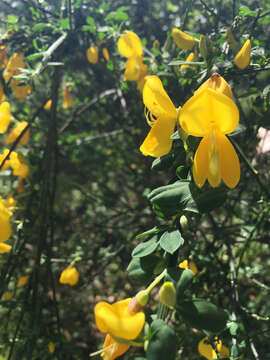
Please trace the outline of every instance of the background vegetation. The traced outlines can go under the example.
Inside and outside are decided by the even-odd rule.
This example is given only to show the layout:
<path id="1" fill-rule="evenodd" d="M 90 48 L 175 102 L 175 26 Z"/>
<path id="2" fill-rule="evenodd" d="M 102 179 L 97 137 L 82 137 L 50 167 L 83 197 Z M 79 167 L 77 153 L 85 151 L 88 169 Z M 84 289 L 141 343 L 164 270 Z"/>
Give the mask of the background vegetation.
<path id="1" fill-rule="evenodd" d="M 123 81 L 125 59 L 117 51 L 117 40 L 126 29 L 134 31 L 142 39 L 148 74 L 158 74 L 175 105 L 181 106 L 209 76 L 210 66 L 200 58 L 200 64 L 183 73 L 176 61 L 184 61 L 188 53 L 176 46 L 171 37 L 172 28 L 177 27 L 199 39 L 201 35 L 209 35 L 213 45 L 213 57 L 220 73 L 231 85 L 240 113 L 241 126 L 231 139 L 236 145 L 241 162 L 241 181 L 234 190 L 220 188 L 222 206 L 216 207 L 219 197 L 214 197 L 203 211 L 197 213 L 184 211 L 189 223 L 184 235 L 185 242 L 177 254 L 178 263 L 189 257 L 194 259 L 199 271 L 193 281 L 191 294 L 206 299 L 227 310 L 230 318 L 227 328 L 222 334 L 223 343 L 231 350 L 231 359 L 269 359 L 269 299 L 270 279 L 269 234 L 270 225 L 269 154 L 259 144 L 258 132 L 260 128 L 270 129 L 269 92 L 270 4 L 268 0 L 151 1 L 89 0 L 20 0 L 16 1 L 0 0 L 1 38 L 9 57 L 16 51 L 23 51 L 27 65 L 23 80 L 32 86 L 32 93 L 21 102 L 14 96 L 9 85 L 1 78 L 15 120 L 30 122 L 31 140 L 21 151 L 27 156 L 31 172 L 24 184 L 24 193 L 17 192 L 17 179 L 8 171 L 2 172 L 0 178 L 0 194 L 4 199 L 11 191 L 18 202 L 12 220 L 11 252 L 0 256 L 1 294 L 10 292 L 13 298 L 1 301 L 0 353 L 3 359 L 88 359 L 90 353 L 99 348 L 104 339 L 94 324 L 93 307 L 100 299 L 112 302 L 134 294 L 153 278 L 152 273 L 127 272 L 133 249 L 139 242 L 137 235 L 155 226 L 173 224 L 178 208 L 173 214 L 155 213 L 147 197 L 151 190 L 176 181 L 183 164 L 187 168 L 182 142 L 177 139 L 164 169 L 151 169 L 152 158 L 141 155 L 139 147 L 148 131 L 141 94 L 135 83 Z M 179 359 L 201 359 L 196 347 L 203 335 L 177 317 L 171 319 L 178 335 Z M 226 40 L 226 31 L 230 27 L 239 45 L 249 38 L 252 42 L 251 66 L 241 71 L 233 65 L 234 54 Z M 79 283 L 73 287 L 58 282 L 61 271 L 73 261 L 80 274 Z M 94 65 L 87 61 L 86 52 L 89 46 L 99 44 L 99 61 Z M 149 261 L 156 267 L 167 261 L 164 250 L 158 249 Z M 74 101 L 71 107 L 63 108 L 63 86 L 67 86 Z M 123 358 L 134 359 L 144 355 L 143 350 L 133 348 Z M 25 286 L 18 286 L 17 281 L 23 275 L 31 276 Z M 106 61 L 102 55 L 102 47 L 108 48 L 110 60 Z M 45 110 L 43 106 L 52 98 L 51 110 Z M 52 341 L 55 345 L 55 353 L 50 353 L 48 345 Z M 190 142 L 191 149 L 197 146 L 193 138 Z M 4 133 L 1 137 L 4 150 Z M 157 308 L 153 301 L 152 310 Z"/>

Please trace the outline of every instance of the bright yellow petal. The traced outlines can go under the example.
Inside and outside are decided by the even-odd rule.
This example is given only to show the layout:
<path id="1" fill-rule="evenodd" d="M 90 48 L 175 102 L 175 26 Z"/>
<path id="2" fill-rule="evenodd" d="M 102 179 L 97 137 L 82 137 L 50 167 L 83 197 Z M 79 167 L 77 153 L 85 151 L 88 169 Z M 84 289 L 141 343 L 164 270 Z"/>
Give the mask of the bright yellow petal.
<path id="1" fill-rule="evenodd" d="M 9 245 L 4 243 L 0 243 L 0 254 L 6 253 L 10 252 L 12 247 Z"/>
<path id="2" fill-rule="evenodd" d="M 145 105 L 149 110 L 153 114 L 157 117 L 162 116 L 160 115 L 165 115 L 172 118 L 177 117 L 177 111 L 170 98 L 167 94 L 160 79 L 155 75 L 146 77 L 146 81 L 143 90 L 143 101 Z"/>
<path id="3" fill-rule="evenodd" d="M 130 31 L 126 31 L 125 34 L 121 35 L 121 36 L 118 41 L 118 49 L 120 53 L 124 56 L 128 58 L 131 57 L 142 56 L 143 52 L 143 49 L 142 44 L 140 39 L 134 32 Z"/>
<path id="4" fill-rule="evenodd" d="M 141 70 L 142 59 L 140 58 L 139 58 L 132 57 L 128 59 L 126 63 L 126 67 L 124 75 L 124 80 L 136 81 L 140 78 Z"/>
<path id="5" fill-rule="evenodd" d="M 178 47 L 185 50 L 190 50 L 194 47 L 196 40 L 191 36 L 176 28 L 175 27 L 172 31 L 172 35 L 173 39 Z"/>
<path id="6" fill-rule="evenodd" d="M 203 137 L 210 132 L 212 127 L 214 126 L 219 129 L 222 133 L 227 134 L 235 130 L 239 121 L 239 112 L 237 107 L 233 101 L 229 97 L 209 88 L 207 88 L 194 95 L 186 102 L 182 108 L 179 119 L 180 124 L 184 131 L 190 135 Z"/>
<path id="7" fill-rule="evenodd" d="M 98 62 L 98 57 L 99 51 L 97 47 L 92 45 L 93 46 L 90 46 L 87 50 L 86 55 L 89 62 L 95 64 Z"/>
<path id="8" fill-rule="evenodd" d="M 249 65 L 251 52 L 251 44 L 250 40 L 247 40 L 244 44 L 240 51 L 237 54 L 234 59 L 234 62 L 237 67 L 242 70 L 243 69 L 244 69 Z"/>
<path id="9" fill-rule="evenodd" d="M 240 179 L 240 165 L 238 157 L 235 150 L 233 146 L 227 137 L 220 132 L 216 132 L 216 137 L 218 145 L 221 177 L 226 185 L 231 188 L 234 188 L 238 183 Z"/>
<path id="10" fill-rule="evenodd" d="M 129 349 L 130 345 L 128 344 L 122 344 L 118 343 L 108 334 L 107 333 L 103 346 L 104 352 L 100 355 L 102 356 L 104 360 L 113 360 L 119 357 L 123 354 Z"/>
<path id="11" fill-rule="evenodd" d="M 195 91 L 194 95 L 196 95 L 201 91 L 206 88 L 210 88 L 227 96 L 231 98 L 231 100 L 233 95 L 230 86 L 223 77 L 218 74 L 219 73 L 215 73 L 207 80 Z"/>
<path id="12" fill-rule="evenodd" d="M 208 136 L 205 136 L 201 141 L 199 145 L 195 154 L 193 166 L 193 174 L 194 180 L 198 187 L 202 187 L 204 184 L 208 176 L 208 168 L 209 164 L 208 159 Z"/>
<path id="13" fill-rule="evenodd" d="M 159 117 L 154 123 L 143 143 L 140 148 L 140 151 L 146 156 L 148 155 L 154 157 L 158 157 L 162 156 L 166 154 L 171 150 L 172 144 L 172 139 L 170 138 L 174 131 L 176 119 L 165 118 Z"/>
<path id="14" fill-rule="evenodd" d="M 130 340 L 135 339 L 140 333 L 144 325 L 145 319 L 145 315 L 143 311 L 140 311 L 136 313 L 131 313 L 128 308 L 129 302 L 132 300 L 129 298 L 124 300 L 117 302 L 111 305 L 105 302 L 98 303 L 95 307 L 95 317 L 97 326 L 100 331 L 104 332 L 116 337 Z"/>
<path id="15" fill-rule="evenodd" d="M 8 127 L 11 120 L 10 105 L 8 102 L 3 102 L 0 106 L 0 133 L 5 133 Z"/>
<path id="16" fill-rule="evenodd" d="M 213 348 L 210 344 L 205 343 L 205 340 L 207 340 L 207 337 L 206 337 L 200 341 L 198 345 L 198 349 L 199 353 L 207 359 L 209 360 L 213 359 L 217 359 L 217 355 Z"/>

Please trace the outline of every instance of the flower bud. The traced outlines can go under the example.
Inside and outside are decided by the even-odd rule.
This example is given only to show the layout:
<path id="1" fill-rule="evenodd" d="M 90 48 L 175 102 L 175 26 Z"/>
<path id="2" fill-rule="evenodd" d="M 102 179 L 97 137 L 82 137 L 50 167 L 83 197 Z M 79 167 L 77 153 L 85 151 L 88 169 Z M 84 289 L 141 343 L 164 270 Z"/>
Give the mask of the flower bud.
<path id="1" fill-rule="evenodd" d="M 193 37 L 187 34 L 176 28 L 175 27 L 172 31 L 172 35 L 173 39 L 178 47 L 181 49 L 186 50 L 191 50 L 194 46 L 196 42 L 196 39 Z"/>
<path id="2" fill-rule="evenodd" d="M 180 220 L 181 229 L 182 227 L 183 232 L 187 231 L 188 227 L 188 220 L 186 216 L 184 215 L 181 216 L 179 222 Z"/>
<path id="3" fill-rule="evenodd" d="M 142 290 L 140 291 L 136 294 L 136 298 L 140 306 L 144 307 L 148 302 L 149 299 L 149 295 L 147 291 L 146 290 Z"/>
<path id="4" fill-rule="evenodd" d="M 172 282 L 166 281 L 168 282 L 164 282 L 159 292 L 160 299 L 161 303 L 162 303 L 171 309 L 175 306 L 176 302 L 176 291 L 174 286 Z"/>
<path id="5" fill-rule="evenodd" d="M 213 46 L 211 40 L 208 36 L 201 35 L 199 45 L 200 50 L 201 54 L 207 64 L 208 60 L 212 57 L 213 53 Z"/>
<path id="6" fill-rule="evenodd" d="M 237 67 L 242 70 L 246 68 L 249 65 L 251 52 L 251 44 L 250 40 L 247 40 L 241 49 L 237 54 L 234 59 L 234 62 Z"/>
<path id="7" fill-rule="evenodd" d="M 92 46 L 89 47 L 86 54 L 87 56 L 88 61 L 93 64 L 96 64 L 98 61 L 98 53 L 99 51 L 97 47 L 92 45 Z"/>

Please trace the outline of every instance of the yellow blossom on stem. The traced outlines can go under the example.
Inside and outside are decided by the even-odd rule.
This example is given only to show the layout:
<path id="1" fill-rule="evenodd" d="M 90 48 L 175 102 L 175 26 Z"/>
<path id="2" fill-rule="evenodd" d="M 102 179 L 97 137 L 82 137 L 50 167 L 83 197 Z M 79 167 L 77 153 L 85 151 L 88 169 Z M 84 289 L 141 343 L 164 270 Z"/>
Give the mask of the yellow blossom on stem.
<path id="1" fill-rule="evenodd" d="M 196 40 L 195 38 L 176 28 L 173 28 L 172 33 L 173 40 L 174 40 L 176 44 L 180 49 L 187 50 L 191 50 L 194 46 L 196 42 Z"/>
<path id="2" fill-rule="evenodd" d="M 137 34 L 131 31 L 126 30 L 124 34 L 119 38 L 118 43 L 118 49 L 121 54 L 125 57 L 127 58 L 136 57 L 142 57 L 143 53 L 143 49 L 141 41 Z"/>
<path id="3" fill-rule="evenodd" d="M 4 78 L 5 82 L 8 82 L 12 76 L 17 75 L 18 75 L 19 68 L 25 68 L 24 55 L 22 52 L 15 52 L 10 58 L 7 64 L 6 69 L 4 74 Z"/>
<path id="4" fill-rule="evenodd" d="M 215 350 L 213 347 L 210 343 L 207 337 L 205 337 L 199 342 L 198 347 L 198 352 L 204 357 L 209 360 L 216 359 L 229 358 L 230 354 L 229 349 L 223 345 L 221 340 L 216 338 L 215 337 L 214 342 Z M 218 358 L 217 351 L 219 355 L 219 357 Z"/>
<path id="5" fill-rule="evenodd" d="M 147 73 L 147 66 L 143 62 L 143 49 L 141 41 L 139 37 L 133 32 L 128 30 L 118 39 L 118 49 L 121 54 L 128 59 L 126 65 L 124 76 L 124 80 L 135 81 L 137 82 L 137 88 L 141 90 L 143 87 L 145 81 L 145 77 Z"/>
<path id="6" fill-rule="evenodd" d="M 50 353 L 53 354 L 55 350 L 55 346 L 53 342 L 49 342 L 48 347 Z"/>
<path id="7" fill-rule="evenodd" d="M 98 55 L 99 51 L 98 47 L 97 47 L 93 45 L 91 46 L 87 49 L 87 50 L 86 54 L 87 58 L 90 63 L 95 64 L 98 62 Z"/>
<path id="8" fill-rule="evenodd" d="M 29 275 L 24 275 L 26 276 L 21 276 L 18 280 L 17 285 L 20 286 L 25 286 L 27 283 L 29 279 Z"/>
<path id="9" fill-rule="evenodd" d="M 1 134 L 6 132 L 7 129 L 11 120 L 10 104 L 7 102 L 2 102 L 0 105 L 0 132 Z"/>
<path id="10" fill-rule="evenodd" d="M 10 292 L 5 292 L 4 294 L 3 292 L 2 299 L 3 300 L 7 301 L 10 300 L 13 296 L 14 295 Z"/>
<path id="11" fill-rule="evenodd" d="M 52 99 L 49 99 L 44 106 L 45 111 L 46 110 L 50 110 L 52 103 Z"/>
<path id="12" fill-rule="evenodd" d="M 63 270 L 58 281 L 63 284 L 68 284 L 72 286 L 73 286 L 78 282 L 79 278 L 79 273 L 75 267 L 73 266 L 69 266 Z"/>
<path id="13" fill-rule="evenodd" d="M 101 358 L 102 356 L 104 360 L 113 360 L 117 358 L 123 354 L 129 349 L 130 345 L 128 344 L 121 344 L 117 342 L 108 334 L 107 333 L 103 346 L 103 350 L 101 354 Z"/>
<path id="14" fill-rule="evenodd" d="M 202 187 L 207 179 L 212 187 L 217 187 L 222 179 L 227 186 L 231 188 L 235 187 L 239 181 L 240 177 L 240 166 L 238 157 L 233 146 L 226 136 L 237 128 L 239 120 L 239 112 L 236 105 L 228 94 L 228 87 L 224 85 L 225 79 L 221 80 L 219 74 L 214 74 L 211 81 L 209 81 L 196 91 L 194 95 L 186 102 L 182 108 L 179 120 L 180 125 L 187 134 L 203 138 L 200 143 L 195 154 L 193 168 L 193 174 L 196 185 Z"/>
<path id="15" fill-rule="evenodd" d="M 247 40 L 242 47 L 235 57 L 234 60 L 235 65 L 240 69 L 242 70 L 246 68 L 249 65 L 251 52 L 251 44 L 250 40 Z"/>
<path id="16" fill-rule="evenodd" d="M 171 134 L 173 134 L 177 118 L 177 111 L 171 100 L 164 89 L 161 81 L 158 77 L 153 75 L 154 76 L 147 76 L 145 84 L 143 88 L 143 101 L 149 112 L 146 112 L 146 118 L 148 123 L 151 127 L 151 129 L 140 148 L 143 155 L 149 155 L 155 157 L 159 157 L 165 155 L 171 150 L 172 144 Z"/>
<path id="17" fill-rule="evenodd" d="M 63 108 L 66 109 L 70 108 L 73 105 L 74 101 L 67 86 L 64 86 L 63 89 Z"/>
<path id="18" fill-rule="evenodd" d="M 15 127 L 10 132 L 5 139 L 5 142 L 8 144 L 15 142 L 15 141 L 26 127 L 28 126 L 28 123 L 26 121 L 22 121 Z M 28 143 L 30 136 L 30 129 L 28 129 L 24 134 L 20 140 L 18 144 L 19 145 L 25 145 Z"/>
<path id="19" fill-rule="evenodd" d="M 0 242 L 4 242 L 9 239 L 9 238 L 11 234 L 11 229 L 10 220 L 9 220 L 12 214 L 12 212 L 7 209 L 3 202 L 4 201 L 0 201 Z"/>
<path id="20" fill-rule="evenodd" d="M 131 340 L 135 339 L 140 333 L 144 325 L 145 319 L 145 315 L 143 311 L 134 312 L 129 309 L 129 305 L 132 299 L 128 298 L 117 302 L 113 304 L 111 304 L 104 302 L 100 302 L 96 305 L 94 310 L 95 316 L 96 324 L 98 328 L 101 332 L 108 333 L 112 336 L 122 339 Z"/>
<path id="21" fill-rule="evenodd" d="M 109 53 L 107 48 L 103 48 L 102 51 L 104 57 L 106 61 L 109 61 L 110 59 Z"/>
<path id="22" fill-rule="evenodd" d="M 25 178 L 28 176 L 29 172 L 29 167 L 27 163 L 27 161 L 24 155 L 21 154 L 16 152 L 12 152 L 10 155 L 10 159 L 9 163 L 13 170 L 13 174 L 14 176 L 18 176 L 21 178 Z"/>
<path id="23" fill-rule="evenodd" d="M 4 154 L 0 154 L 0 165 L 1 165 L 3 161 L 7 156 L 9 152 L 8 148 L 7 150 L 6 148 L 3 153 Z M 0 171 L 2 171 L 6 170 L 10 163 L 10 161 L 8 160 L 6 160 Z"/>
<path id="24" fill-rule="evenodd" d="M 192 260 L 188 261 L 190 260 L 185 260 L 181 262 L 178 266 L 180 268 L 186 269 L 190 269 L 193 273 L 195 276 L 198 272 L 198 270 L 196 265 L 194 261 Z"/>
<path id="25" fill-rule="evenodd" d="M 9 245 L 3 242 L 1 243 L 0 244 L 0 254 L 7 253 L 11 251 L 12 247 Z"/>
<path id="26" fill-rule="evenodd" d="M 197 57 L 194 52 L 191 52 L 186 59 L 186 62 L 192 62 L 197 61 Z M 186 64 L 183 64 L 181 67 L 181 71 L 184 72 L 185 72 L 187 68 L 191 68 L 194 69 L 194 66 Z"/>

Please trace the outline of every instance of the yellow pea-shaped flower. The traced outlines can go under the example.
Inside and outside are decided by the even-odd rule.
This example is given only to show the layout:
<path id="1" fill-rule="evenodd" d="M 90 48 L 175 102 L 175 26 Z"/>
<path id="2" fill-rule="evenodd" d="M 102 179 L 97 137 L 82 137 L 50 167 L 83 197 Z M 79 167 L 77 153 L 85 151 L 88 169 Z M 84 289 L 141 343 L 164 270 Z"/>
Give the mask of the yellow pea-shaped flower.
<path id="1" fill-rule="evenodd" d="M 196 40 L 195 38 L 176 28 L 173 28 L 172 32 L 172 36 L 174 41 L 179 48 L 185 50 L 192 50 L 196 42 Z"/>
<path id="2" fill-rule="evenodd" d="M 96 64 L 98 61 L 98 54 L 99 52 L 98 47 L 97 47 L 93 45 L 89 47 L 86 54 L 87 56 L 88 61 L 93 64 Z"/>
<path id="3" fill-rule="evenodd" d="M 63 270 L 58 281 L 63 284 L 68 284 L 72 286 L 73 286 L 78 282 L 79 278 L 79 273 L 75 267 L 73 266 L 69 266 Z"/>
<path id="4" fill-rule="evenodd" d="M 234 59 L 234 62 L 237 67 L 242 70 L 246 68 L 249 64 L 250 62 L 251 48 L 251 44 L 250 40 L 247 40 L 244 44 L 241 49 L 237 54 Z"/>

